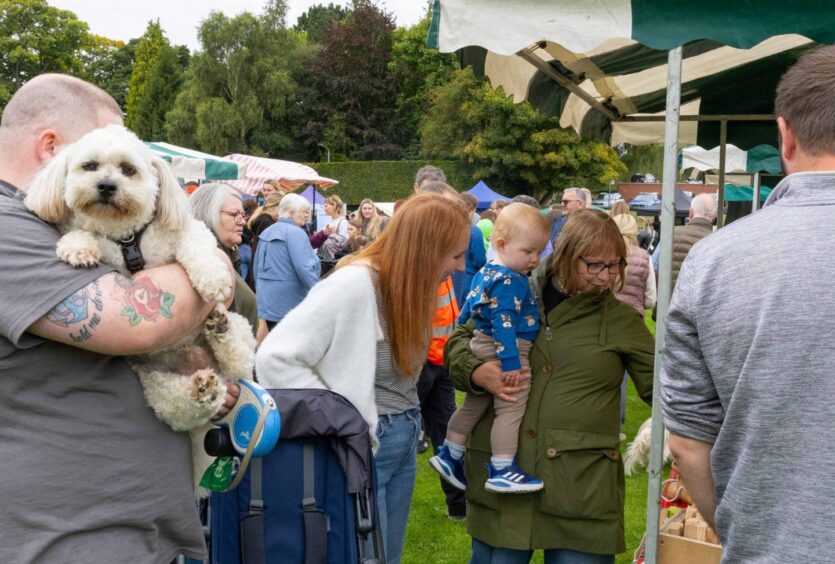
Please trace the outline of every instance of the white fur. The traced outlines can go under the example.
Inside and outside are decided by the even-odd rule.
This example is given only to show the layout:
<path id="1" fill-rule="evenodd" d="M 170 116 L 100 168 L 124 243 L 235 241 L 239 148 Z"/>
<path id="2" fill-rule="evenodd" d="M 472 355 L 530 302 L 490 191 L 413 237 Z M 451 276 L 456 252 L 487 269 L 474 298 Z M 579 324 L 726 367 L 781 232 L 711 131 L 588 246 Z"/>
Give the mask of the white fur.
<path id="1" fill-rule="evenodd" d="M 625 475 L 631 476 L 637 466 L 648 467 L 651 445 L 651 433 L 652 419 L 648 418 L 640 427 L 634 440 L 628 446 L 624 458 L 624 467 Z M 663 462 L 666 463 L 672 461 L 672 456 L 667 445 L 669 437 L 669 433 L 665 428 L 664 433 L 664 439 Z"/>
<path id="2" fill-rule="evenodd" d="M 91 132 L 53 158 L 34 180 L 25 201 L 28 207 L 46 221 L 56 223 L 64 234 L 55 249 L 59 258 L 76 267 L 93 267 L 103 261 L 129 275 L 118 241 L 126 238 L 147 225 L 139 245 L 147 268 L 178 262 L 182 265 L 194 287 L 205 300 L 220 303 L 204 326 L 187 335 L 175 346 L 129 359 L 143 385 L 147 401 L 160 419 L 177 431 L 192 431 L 195 479 L 199 480 L 209 461 L 202 448 L 202 438 L 209 426 L 209 420 L 224 402 L 226 380 L 251 379 L 254 362 L 255 341 L 248 323 L 242 316 L 226 311 L 222 305 L 231 295 L 233 279 L 224 263 L 216 254 L 217 242 L 210 230 L 192 216 L 190 203 L 167 164 L 155 155 L 133 134 L 121 126 L 112 125 Z M 208 347 L 214 355 L 219 370 L 207 369 L 185 375 L 172 372 L 184 349 L 194 345 Z M 111 198 L 104 198 L 99 189 L 101 181 L 112 183 L 114 188 Z"/>

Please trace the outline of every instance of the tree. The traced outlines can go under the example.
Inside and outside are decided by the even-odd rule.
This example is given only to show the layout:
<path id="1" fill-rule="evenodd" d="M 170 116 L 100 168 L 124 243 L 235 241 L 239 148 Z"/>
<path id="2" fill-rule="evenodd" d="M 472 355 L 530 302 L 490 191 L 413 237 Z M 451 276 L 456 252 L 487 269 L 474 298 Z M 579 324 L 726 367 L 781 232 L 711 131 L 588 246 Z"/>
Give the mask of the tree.
<path id="1" fill-rule="evenodd" d="M 89 35 L 79 54 L 81 69 L 80 77 L 100 87 L 109 93 L 123 109 L 125 108 L 128 86 L 133 66 L 134 53 L 139 39 L 132 39 L 128 44 L 97 35 Z"/>
<path id="2" fill-rule="evenodd" d="M 292 127 L 296 87 L 294 77 L 305 53 L 303 37 L 283 26 L 286 3 L 282 0 L 271 0 L 263 17 L 246 12 L 232 18 L 214 11 L 200 24 L 199 35 L 202 49 L 193 55 L 182 89 L 166 119 L 166 129 L 172 142 L 195 146 L 208 152 L 223 154 L 234 152 L 275 155 L 285 154 L 294 147 Z"/>
<path id="3" fill-rule="evenodd" d="M 442 53 L 435 49 L 429 48 L 426 43 L 431 19 L 427 15 L 424 19 L 410 28 L 401 28 L 394 31 L 392 54 L 389 70 L 396 85 L 396 104 L 397 120 L 401 125 L 399 143 L 404 149 L 406 157 L 417 158 L 420 150 L 419 127 L 421 119 L 430 108 L 429 91 L 451 81 L 457 67 L 454 55 Z"/>
<path id="4" fill-rule="evenodd" d="M 398 122 L 395 118 L 396 90 L 388 69 L 392 47 L 392 33 L 395 26 L 391 14 L 385 13 L 369 1 L 357 0 L 352 10 L 345 20 L 331 25 L 320 52 L 308 65 L 306 71 L 305 109 L 306 123 L 301 132 L 307 146 L 313 149 L 322 142 L 335 152 L 360 160 L 400 158 L 402 150 L 397 143 Z"/>
<path id="5" fill-rule="evenodd" d="M 13 93 L 25 82 L 41 73 L 54 72 L 75 74 L 81 70 L 78 54 L 84 43 L 88 33 L 88 25 L 76 17 L 74 13 L 49 6 L 45 0 L 0 0 L 0 105 L 4 106 Z"/>
<path id="6" fill-rule="evenodd" d="M 421 126 L 422 146 L 427 158 L 453 157 L 466 161 L 474 180 L 488 179 L 496 185 L 513 192 L 533 195 L 543 200 L 567 186 L 578 185 L 596 188 L 604 186 L 625 169 L 614 150 L 602 143 L 582 140 L 573 130 L 560 128 L 556 119 L 545 116 L 527 102 L 517 104 L 500 89 L 494 90 L 485 81 L 476 79 L 469 68 L 458 73 L 454 81 L 435 90 L 433 94 L 434 103 Z"/>
<path id="7" fill-rule="evenodd" d="M 182 51 L 169 46 L 164 45 L 155 62 L 145 88 L 145 93 L 139 100 L 135 108 L 133 123 L 134 130 L 140 138 L 151 140 L 166 139 L 165 120 L 166 114 L 173 106 L 182 81 L 183 71 Z M 186 65 L 188 60 L 188 54 L 186 49 Z"/>
<path id="8" fill-rule="evenodd" d="M 159 60 L 166 48 L 171 48 L 158 19 L 148 22 L 145 33 L 140 37 L 135 50 L 133 67 L 129 81 L 128 92 L 126 98 L 126 126 L 134 130 L 140 137 L 144 137 L 152 126 L 144 120 L 148 118 L 147 111 L 140 116 L 139 108 L 146 95 L 149 84 L 153 76 Z M 162 115 L 170 108 L 160 108 Z"/>
<path id="9" fill-rule="evenodd" d="M 340 22 L 345 19 L 349 12 L 348 8 L 330 3 L 328 5 L 320 4 L 312 6 L 298 17 L 295 29 L 306 33 L 309 42 L 318 43 L 323 43 L 327 35 L 332 24 Z"/>

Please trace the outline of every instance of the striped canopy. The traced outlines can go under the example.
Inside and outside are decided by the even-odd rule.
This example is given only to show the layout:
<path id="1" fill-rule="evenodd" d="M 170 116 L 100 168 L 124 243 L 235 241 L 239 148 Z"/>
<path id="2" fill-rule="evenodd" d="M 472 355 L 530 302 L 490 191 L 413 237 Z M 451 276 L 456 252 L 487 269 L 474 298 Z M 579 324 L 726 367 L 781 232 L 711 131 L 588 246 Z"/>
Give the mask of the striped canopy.
<path id="1" fill-rule="evenodd" d="M 244 194 L 257 194 L 264 183 L 269 180 L 277 180 L 286 191 L 295 190 L 304 185 L 312 184 L 322 189 L 326 189 L 338 183 L 336 180 L 319 176 L 311 167 L 295 162 L 236 154 L 231 154 L 224 158 L 247 167 L 246 179 L 224 182 L 234 187 Z"/>
<path id="2" fill-rule="evenodd" d="M 636 121 L 642 116 L 663 116 L 665 106 L 667 49 L 683 45 L 681 115 L 772 114 L 775 87 L 782 73 L 805 51 L 820 43 L 835 43 L 835 13 L 827 2 L 807 0 L 792 1 L 762 0 L 757 2 L 636 0 L 435 0 L 429 42 L 444 52 L 457 52 L 463 65 L 471 65 L 477 74 L 488 76 L 494 87 L 500 86 L 517 101 L 527 100 L 548 115 L 558 116 L 562 127 L 571 127 L 587 138 L 604 140 L 614 145 L 621 143 L 641 144 L 663 142 L 664 122 Z M 728 142 L 745 149 L 764 143 L 774 143 L 777 133 L 773 122 L 736 122 L 728 124 Z M 680 143 L 712 147 L 719 144 L 718 122 L 681 121 Z"/>
<path id="3" fill-rule="evenodd" d="M 158 156 L 170 163 L 176 176 L 186 179 L 211 180 L 233 180 L 246 177 L 246 165 L 194 150 L 180 147 L 162 142 L 146 142 L 145 144 Z"/>
<path id="4" fill-rule="evenodd" d="M 746 151 L 729 144 L 726 148 L 725 173 L 744 173 L 753 174 L 757 172 L 763 172 L 773 174 L 783 173 L 778 148 L 768 145 L 759 145 Z M 701 171 L 707 171 L 718 170 L 720 166 L 720 147 L 709 150 L 696 146 L 682 148 L 680 169 L 694 168 Z"/>

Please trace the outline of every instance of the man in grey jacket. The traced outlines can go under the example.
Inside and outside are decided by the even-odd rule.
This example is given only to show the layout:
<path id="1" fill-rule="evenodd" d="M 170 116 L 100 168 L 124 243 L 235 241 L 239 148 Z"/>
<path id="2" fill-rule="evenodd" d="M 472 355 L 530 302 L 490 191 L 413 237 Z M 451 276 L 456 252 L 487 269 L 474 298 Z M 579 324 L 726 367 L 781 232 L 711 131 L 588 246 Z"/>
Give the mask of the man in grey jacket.
<path id="1" fill-rule="evenodd" d="M 669 445 L 697 507 L 715 529 L 726 550 L 723 562 L 830 562 L 835 554 L 835 534 L 822 512 L 830 493 L 835 459 L 835 356 L 831 351 L 834 337 L 835 301 L 832 291 L 832 250 L 835 246 L 835 75 L 835 47 L 829 46 L 806 54 L 780 79 L 775 105 L 784 171 L 789 174 L 778 186 L 760 212 L 733 223 L 695 245 L 684 262 L 670 306 L 661 379 L 664 420 L 671 434 Z"/>

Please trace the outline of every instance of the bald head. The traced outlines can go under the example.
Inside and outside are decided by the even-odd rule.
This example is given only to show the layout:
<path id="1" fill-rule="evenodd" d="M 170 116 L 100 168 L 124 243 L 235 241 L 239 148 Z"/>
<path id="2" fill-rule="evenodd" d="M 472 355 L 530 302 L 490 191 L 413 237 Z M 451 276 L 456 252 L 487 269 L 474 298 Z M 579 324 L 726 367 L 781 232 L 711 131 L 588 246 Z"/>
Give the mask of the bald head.
<path id="1" fill-rule="evenodd" d="M 714 194 L 703 193 L 695 196 L 691 202 L 690 213 L 690 219 L 702 218 L 712 222 L 716 219 L 718 204 L 717 196 Z"/>
<path id="2" fill-rule="evenodd" d="M 0 118 L 0 178 L 12 183 L 25 190 L 30 179 L 38 169 L 64 146 L 73 143 L 91 130 L 113 123 L 122 124 L 122 115 L 119 106 L 111 96 L 98 87 L 74 77 L 57 74 L 44 74 L 34 78 L 22 86 L 6 105 Z"/>
<path id="3" fill-rule="evenodd" d="M 54 74 L 44 74 L 34 78 L 22 86 L 7 104 L 0 119 L 0 132 L 28 133 L 48 128 L 56 129 L 63 137 L 76 139 L 95 127 L 105 117 L 121 117 L 121 110 L 113 98 L 100 88 L 77 78 L 66 75 Z"/>

